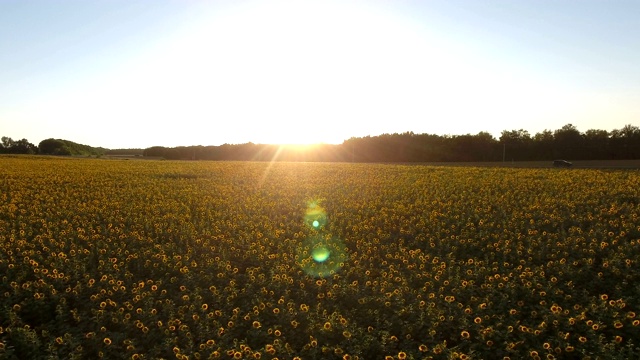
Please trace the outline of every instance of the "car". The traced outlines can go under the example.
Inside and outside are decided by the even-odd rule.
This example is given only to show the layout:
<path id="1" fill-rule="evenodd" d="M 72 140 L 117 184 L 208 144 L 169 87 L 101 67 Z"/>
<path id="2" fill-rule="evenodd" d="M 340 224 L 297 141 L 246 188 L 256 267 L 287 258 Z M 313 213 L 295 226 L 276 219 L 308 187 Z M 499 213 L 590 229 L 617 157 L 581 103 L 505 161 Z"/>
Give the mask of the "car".
<path id="1" fill-rule="evenodd" d="M 571 167 L 573 164 L 571 162 L 564 160 L 554 160 L 553 162 L 553 166 L 556 167 Z"/>

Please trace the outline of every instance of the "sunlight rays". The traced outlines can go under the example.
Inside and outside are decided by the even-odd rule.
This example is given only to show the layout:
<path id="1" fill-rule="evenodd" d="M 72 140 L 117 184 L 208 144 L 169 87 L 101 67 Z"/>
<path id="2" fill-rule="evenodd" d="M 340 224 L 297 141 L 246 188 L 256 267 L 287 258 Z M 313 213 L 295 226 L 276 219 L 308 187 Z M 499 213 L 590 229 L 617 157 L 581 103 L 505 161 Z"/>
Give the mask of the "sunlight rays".
<path id="1" fill-rule="evenodd" d="M 284 149 L 284 145 L 279 145 L 276 152 L 275 153 L 272 158 L 268 163 L 262 176 L 258 184 L 258 188 L 262 188 L 263 185 L 274 163 L 277 159 L 279 155 L 283 150 Z"/>

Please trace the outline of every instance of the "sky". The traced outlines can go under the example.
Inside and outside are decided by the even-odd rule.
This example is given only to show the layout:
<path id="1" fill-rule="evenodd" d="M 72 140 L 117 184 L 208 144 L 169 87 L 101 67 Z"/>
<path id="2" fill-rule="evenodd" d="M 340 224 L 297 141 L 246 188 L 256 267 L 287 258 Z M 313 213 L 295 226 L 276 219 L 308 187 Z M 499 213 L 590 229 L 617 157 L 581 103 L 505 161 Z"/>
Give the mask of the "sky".
<path id="1" fill-rule="evenodd" d="M 640 1 L 571 0 L 374 0 L 272 1 L 120 0 L 0 0 L 0 135 L 37 143 L 48 138 L 66 139 L 83 144 L 114 149 L 158 146 L 219 145 L 251 142 L 275 144 L 340 143 L 352 137 L 408 132 L 448 135 L 476 134 L 484 130 L 498 138 L 503 130 L 552 131 L 570 123 L 583 132 L 590 129 L 617 130 L 627 124 L 640 125 Z"/>

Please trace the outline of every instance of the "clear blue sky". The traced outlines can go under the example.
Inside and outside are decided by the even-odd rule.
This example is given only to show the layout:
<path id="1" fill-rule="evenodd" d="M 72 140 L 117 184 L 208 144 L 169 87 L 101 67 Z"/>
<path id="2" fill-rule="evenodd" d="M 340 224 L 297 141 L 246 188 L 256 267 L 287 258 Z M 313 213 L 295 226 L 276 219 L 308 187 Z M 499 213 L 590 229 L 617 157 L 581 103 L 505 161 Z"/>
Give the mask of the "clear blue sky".
<path id="1" fill-rule="evenodd" d="M 532 134 L 572 123 L 581 131 L 592 129 L 616 130 L 627 124 L 640 125 L 640 1 L 569 0 L 441 1 L 338 1 L 239 1 L 113 1 L 54 1 L 0 0 L 0 135 L 37 143 L 46 138 L 62 138 L 85 144 L 113 148 L 190 145 L 216 145 L 224 143 L 339 143 L 351 137 L 406 131 L 455 135 L 488 131 L 498 138 L 502 130 L 525 129 Z"/>

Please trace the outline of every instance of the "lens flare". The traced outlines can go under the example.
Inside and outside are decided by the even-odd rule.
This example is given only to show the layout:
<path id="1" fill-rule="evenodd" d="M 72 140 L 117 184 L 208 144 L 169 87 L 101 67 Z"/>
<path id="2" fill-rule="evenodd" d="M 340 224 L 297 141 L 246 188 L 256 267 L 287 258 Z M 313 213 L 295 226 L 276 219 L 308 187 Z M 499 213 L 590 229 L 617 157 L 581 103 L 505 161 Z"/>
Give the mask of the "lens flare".
<path id="1" fill-rule="evenodd" d="M 344 265 L 347 259 L 347 250 L 344 244 L 340 239 L 327 235 L 323 236 L 319 234 L 315 234 L 303 241 L 298 247 L 295 258 L 297 263 L 303 270 L 307 274 L 313 277 L 326 277 L 331 276 L 340 270 Z"/>
<path id="2" fill-rule="evenodd" d="M 331 253 L 327 248 L 323 247 L 318 247 L 320 248 L 316 248 L 313 250 L 311 255 L 314 260 L 319 263 L 326 261 L 329 257 Z"/>
<path id="3" fill-rule="evenodd" d="M 314 200 L 307 203 L 307 208 L 305 213 L 304 220 L 305 224 L 313 229 L 317 230 L 322 228 L 327 222 L 327 216 L 324 207 L 320 206 L 319 201 Z"/>
<path id="4" fill-rule="evenodd" d="M 325 226 L 328 221 L 325 209 L 320 205 L 320 200 L 316 199 L 307 202 L 307 206 L 303 221 L 310 229 L 311 235 L 304 240 L 298 247 L 297 252 L 295 257 L 298 264 L 308 275 L 315 277 L 322 277 L 331 276 L 343 267 L 347 257 L 347 250 L 343 242 L 327 233 Z"/>

